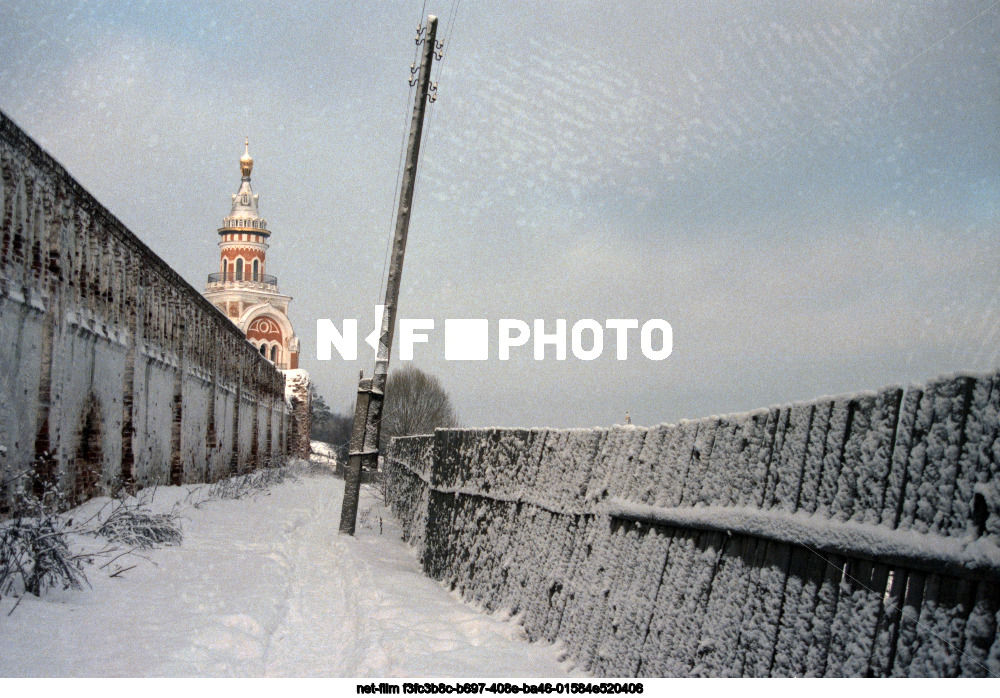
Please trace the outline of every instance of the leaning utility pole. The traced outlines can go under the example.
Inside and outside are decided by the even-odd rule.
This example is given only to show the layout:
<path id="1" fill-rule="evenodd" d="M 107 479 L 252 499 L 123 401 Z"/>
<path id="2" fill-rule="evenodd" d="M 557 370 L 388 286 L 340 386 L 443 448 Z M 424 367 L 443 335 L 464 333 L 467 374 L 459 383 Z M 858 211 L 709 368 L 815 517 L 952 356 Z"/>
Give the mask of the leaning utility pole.
<path id="1" fill-rule="evenodd" d="M 424 116 L 430 83 L 431 66 L 435 56 L 440 57 L 436 43 L 437 16 L 428 15 L 426 30 L 418 29 L 417 44 L 424 44 L 416 82 L 417 88 L 410 130 L 386 289 L 379 343 L 373 380 L 360 378 L 353 425 L 339 532 L 351 535 L 355 532 L 362 467 L 374 470 L 377 466 L 377 461 L 385 390 L 409 223 Z"/>

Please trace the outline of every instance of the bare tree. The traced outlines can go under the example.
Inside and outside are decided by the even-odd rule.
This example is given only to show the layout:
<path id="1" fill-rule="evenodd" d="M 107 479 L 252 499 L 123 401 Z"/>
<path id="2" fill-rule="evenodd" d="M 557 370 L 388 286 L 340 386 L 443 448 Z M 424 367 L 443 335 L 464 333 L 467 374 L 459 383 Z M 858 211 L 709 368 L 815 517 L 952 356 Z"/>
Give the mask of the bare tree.
<path id="1" fill-rule="evenodd" d="M 457 415 L 443 386 L 437 378 L 414 367 L 408 366 L 390 373 L 387 382 L 381 432 L 381 446 L 387 446 L 391 437 L 432 433 L 436 427 L 454 427 L 458 425 Z"/>

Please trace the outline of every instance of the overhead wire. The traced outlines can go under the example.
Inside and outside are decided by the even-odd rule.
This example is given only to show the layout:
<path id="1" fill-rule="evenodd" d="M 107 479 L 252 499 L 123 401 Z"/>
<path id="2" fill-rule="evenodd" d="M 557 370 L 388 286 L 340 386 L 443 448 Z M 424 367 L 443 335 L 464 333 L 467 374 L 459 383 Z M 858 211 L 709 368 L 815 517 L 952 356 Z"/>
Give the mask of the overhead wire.
<path id="1" fill-rule="evenodd" d="M 434 82 L 436 94 L 436 88 L 444 74 L 443 70 L 445 58 L 450 52 L 451 41 L 461 0 L 452 0 L 447 19 L 444 27 L 442 44 L 441 57 L 438 63 L 438 72 L 439 80 Z M 428 124 L 426 130 L 429 136 L 434 119 L 436 109 L 432 109 L 428 117 Z"/>

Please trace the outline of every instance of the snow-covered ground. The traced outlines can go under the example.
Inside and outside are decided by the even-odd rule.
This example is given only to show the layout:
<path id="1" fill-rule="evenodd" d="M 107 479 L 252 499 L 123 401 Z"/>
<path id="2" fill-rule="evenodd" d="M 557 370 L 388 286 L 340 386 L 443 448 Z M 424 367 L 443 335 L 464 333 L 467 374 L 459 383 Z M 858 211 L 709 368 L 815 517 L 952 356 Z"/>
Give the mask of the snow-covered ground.
<path id="1" fill-rule="evenodd" d="M 497 676 L 552 677 L 566 675 L 570 666 L 559 661 L 559 647 L 526 642 L 518 624 L 481 613 L 426 576 L 370 489 L 362 496 L 360 529 L 354 538 L 337 534 L 344 482 L 325 475 L 304 475 L 248 499 L 206 501 L 199 506 L 183 505 L 184 543 L 143 553 L 147 559 L 121 559 L 104 571 L 88 567 L 91 589 L 25 597 L 11 615 L 14 599 L 0 599 L 0 676 L 258 676 L 437 677 Z M 189 496 L 192 486 L 163 488 L 156 491 L 154 509 L 163 510 Z M 111 570 L 140 563 L 117 578 L 108 577 Z"/>
<path id="2" fill-rule="evenodd" d="M 327 465 L 332 468 L 336 468 L 337 462 L 337 452 L 333 445 L 320 441 L 313 440 L 310 442 L 311 452 L 311 460 L 315 463 L 321 463 Z"/>

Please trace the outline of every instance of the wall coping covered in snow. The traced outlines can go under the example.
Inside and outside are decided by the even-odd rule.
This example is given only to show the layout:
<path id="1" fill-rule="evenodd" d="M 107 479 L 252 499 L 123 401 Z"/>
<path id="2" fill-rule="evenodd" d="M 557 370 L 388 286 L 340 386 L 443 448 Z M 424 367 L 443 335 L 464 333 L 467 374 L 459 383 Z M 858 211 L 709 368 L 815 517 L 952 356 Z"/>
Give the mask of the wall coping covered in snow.
<path id="1" fill-rule="evenodd" d="M 112 213 L 106 208 L 56 160 L 0 110 L 0 139 L 12 144 L 22 156 L 29 158 L 34 165 L 58 181 L 60 186 L 65 187 L 76 205 L 83 207 L 122 242 L 130 247 L 132 252 L 140 257 L 142 265 L 147 266 L 168 283 L 182 292 L 186 300 L 197 305 L 202 311 L 218 318 L 217 328 L 244 340 L 246 336 L 219 310 L 134 234 Z M 258 359 L 265 364 L 271 364 L 258 353 Z"/>

